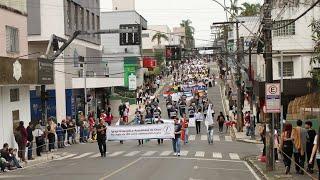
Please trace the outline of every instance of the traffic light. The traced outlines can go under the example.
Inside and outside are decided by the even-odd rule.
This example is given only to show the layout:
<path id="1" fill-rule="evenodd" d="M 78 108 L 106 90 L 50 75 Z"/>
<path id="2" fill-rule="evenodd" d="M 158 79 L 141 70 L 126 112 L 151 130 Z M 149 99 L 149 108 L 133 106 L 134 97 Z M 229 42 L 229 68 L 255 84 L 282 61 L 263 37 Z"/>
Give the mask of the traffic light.
<path id="1" fill-rule="evenodd" d="M 83 68 L 84 61 L 84 57 L 82 56 L 78 56 L 78 60 L 81 68 Z"/>
<path id="2" fill-rule="evenodd" d="M 49 93 L 46 91 L 43 92 L 42 90 L 41 95 L 41 100 L 46 101 L 49 99 Z"/>
<path id="3" fill-rule="evenodd" d="M 166 46 L 166 52 L 165 50 L 166 60 L 181 60 L 181 47 L 179 46 Z"/>
<path id="4" fill-rule="evenodd" d="M 258 41 L 257 50 L 257 54 L 260 54 L 264 52 L 264 44 L 265 43 L 261 42 L 261 40 Z"/>
<path id="5" fill-rule="evenodd" d="M 141 43 L 141 32 L 140 25 L 138 24 L 124 24 L 120 25 L 120 30 L 125 30 L 130 29 L 137 30 L 137 32 L 125 33 L 121 33 L 121 31 L 119 35 L 120 37 L 120 45 L 140 45 Z"/>

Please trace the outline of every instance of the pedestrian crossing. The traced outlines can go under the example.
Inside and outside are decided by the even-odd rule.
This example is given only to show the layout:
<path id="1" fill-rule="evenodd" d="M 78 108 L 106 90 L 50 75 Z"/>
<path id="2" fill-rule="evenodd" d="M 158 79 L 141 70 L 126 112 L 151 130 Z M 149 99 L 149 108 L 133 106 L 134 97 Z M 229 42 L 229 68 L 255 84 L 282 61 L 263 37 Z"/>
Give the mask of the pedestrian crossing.
<path id="1" fill-rule="evenodd" d="M 201 135 L 189 135 L 189 136 L 188 140 L 191 141 L 207 141 L 208 139 L 207 140 L 207 135 L 205 134 Z M 213 135 L 213 141 L 220 141 L 231 142 L 233 141 L 231 136 L 227 136 Z"/>
<path id="2" fill-rule="evenodd" d="M 107 157 L 111 158 L 120 157 L 172 157 L 176 154 L 172 151 L 167 151 L 169 150 L 165 151 L 123 151 L 107 152 Z M 180 152 L 180 156 L 184 157 L 195 158 L 204 158 L 219 159 L 236 160 L 240 160 L 240 158 L 239 154 L 235 153 L 219 152 L 215 152 L 195 151 L 191 151 L 183 150 Z M 67 154 L 54 160 L 57 160 L 55 161 L 66 160 L 72 160 L 89 159 L 93 159 L 100 158 L 101 154 L 100 153 L 92 152 L 84 152 L 86 153 L 82 153 L 76 154 L 77 153 Z"/>

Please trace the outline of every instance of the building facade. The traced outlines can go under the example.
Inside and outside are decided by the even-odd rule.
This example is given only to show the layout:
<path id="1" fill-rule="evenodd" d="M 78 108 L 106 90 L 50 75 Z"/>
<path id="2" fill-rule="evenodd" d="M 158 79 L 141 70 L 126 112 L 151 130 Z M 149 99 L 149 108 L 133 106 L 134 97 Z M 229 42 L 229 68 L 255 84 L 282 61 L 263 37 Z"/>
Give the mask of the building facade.
<path id="1" fill-rule="evenodd" d="M 314 18 L 319 17 L 320 15 L 320 8 L 317 6 L 315 7 L 302 17 L 290 25 L 286 25 L 300 15 L 310 7 L 307 1 L 303 2 L 289 2 L 285 4 L 281 1 L 275 1 L 273 4 L 274 7 L 272 11 L 272 19 L 274 22 L 272 34 L 273 57 L 272 61 L 273 79 L 276 82 L 280 82 L 281 76 L 281 58 L 283 62 L 283 77 L 284 81 L 283 84 L 284 92 L 282 96 L 282 100 L 284 108 L 284 118 L 286 119 L 287 110 L 289 102 L 296 98 L 313 92 L 317 87 L 311 77 L 310 71 L 314 68 L 319 66 L 310 63 L 311 58 L 314 51 L 314 43 L 312 39 L 312 30 L 310 26 Z M 257 61 L 257 71 L 261 81 L 265 81 L 265 75 L 266 69 L 265 62 L 261 54 Z M 254 88 L 259 92 L 259 97 L 264 98 L 264 82 L 260 82 L 258 86 Z"/>
<path id="2" fill-rule="evenodd" d="M 30 107 L 29 84 L 32 82 L 26 80 L 27 76 L 22 71 L 28 71 L 27 68 L 30 62 L 28 59 L 27 27 L 27 13 L 26 0 L 18 0 L 14 1 L 4 0 L 0 2 L 0 66 L 1 66 L 0 70 L 2 75 L 0 79 L 0 144 L 7 143 L 12 147 L 15 146 L 15 141 L 13 135 L 13 129 L 18 126 L 19 121 L 24 121 L 26 124 L 30 122 Z M 23 80 L 26 84 L 22 85 Z"/>
<path id="3" fill-rule="evenodd" d="M 87 89 L 88 105 L 88 112 L 93 112 L 97 115 L 100 110 L 104 109 L 107 102 L 106 96 L 108 96 L 109 88 L 117 84 L 117 79 L 108 79 L 106 75 L 106 64 L 102 62 L 101 54 L 100 35 L 87 34 L 78 36 L 64 51 L 55 61 L 55 82 L 59 82 L 52 86 L 47 87 L 49 95 L 47 111 L 49 116 L 55 116 L 59 122 L 67 116 L 71 116 L 76 119 L 79 111 L 85 112 L 84 101 L 84 90 Z M 70 38 L 76 30 L 80 30 L 84 31 L 93 32 L 100 30 L 100 0 L 94 0 L 87 1 L 77 0 L 30 0 L 28 3 L 28 11 L 30 14 L 28 17 L 28 25 L 29 23 L 28 33 L 29 49 L 31 53 L 38 52 L 42 55 L 46 54 L 47 47 L 53 34 L 64 39 Z M 40 99 L 32 89 L 31 96 L 32 120 L 39 120 L 41 113 L 39 110 L 40 104 Z M 52 55 L 52 49 L 50 49 L 48 56 Z M 84 57 L 82 63 L 80 56 Z M 40 54 L 35 54 L 36 58 Z"/>

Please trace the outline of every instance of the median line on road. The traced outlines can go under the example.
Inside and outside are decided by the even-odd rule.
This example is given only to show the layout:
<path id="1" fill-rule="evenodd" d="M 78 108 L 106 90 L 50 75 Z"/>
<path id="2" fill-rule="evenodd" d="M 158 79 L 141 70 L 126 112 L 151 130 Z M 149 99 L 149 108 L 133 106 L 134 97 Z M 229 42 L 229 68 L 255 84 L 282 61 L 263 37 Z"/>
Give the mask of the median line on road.
<path id="1" fill-rule="evenodd" d="M 111 173 L 100 178 L 98 179 L 100 180 L 104 180 L 111 177 L 112 176 L 113 176 L 118 173 L 126 169 L 127 168 L 128 168 L 136 163 L 142 159 L 140 156 L 139 158 L 135 160 L 120 168 L 116 170 Z"/>

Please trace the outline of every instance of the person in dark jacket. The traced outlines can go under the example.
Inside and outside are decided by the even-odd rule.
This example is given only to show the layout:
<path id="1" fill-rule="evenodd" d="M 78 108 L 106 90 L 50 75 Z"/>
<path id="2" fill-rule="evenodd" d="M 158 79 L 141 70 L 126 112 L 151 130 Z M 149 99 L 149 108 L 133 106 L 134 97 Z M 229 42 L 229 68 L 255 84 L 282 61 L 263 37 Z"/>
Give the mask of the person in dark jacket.
<path id="1" fill-rule="evenodd" d="M 18 145 L 18 156 L 22 162 L 27 162 L 25 158 L 25 153 L 27 142 L 27 136 L 28 138 L 27 132 L 24 126 L 24 122 L 20 120 L 19 125 L 15 130 L 15 138 Z"/>
<path id="2" fill-rule="evenodd" d="M 28 160 L 34 160 L 34 158 L 32 156 L 33 140 L 34 138 L 32 132 L 33 132 L 33 128 L 34 126 L 32 122 L 29 122 L 29 125 L 26 130 L 27 132 L 27 139 L 29 143 L 28 150 Z"/>
<path id="3" fill-rule="evenodd" d="M 107 128 L 104 124 L 104 120 L 102 118 L 99 123 L 96 127 L 97 133 L 97 139 L 99 150 L 101 154 L 101 157 L 106 157 L 106 132 Z"/>
<path id="4" fill-rule="evenodd" d="M 63 140 L 63 132 L 64 132 L 63 128 L 62 128 L 60 123 L 58 123 L 56 129 L 56 133 L 58 141 L 58 148 L 63 148 L 64 147 Z"/>
<path id="5" fill-rule="evenodd" d="M 307 162 L 309 162 L 311 157 L 314 141 L 316 134 L 317 134 L 315 130 L 313 129 L 312 128 L 312 123 L 311 121 L 307 121 L 306 123 L 305 121 L 305 128 L 307 131 L 308 135 L 307 139 L 306 152 L 307 158 Z M 307 170 L 309 173 L 313 173 L 314 172 L 313 167 L 314 169 L 314 161 L 313 159 L 312 163 L 309 163 L 307 169 Z"/>

